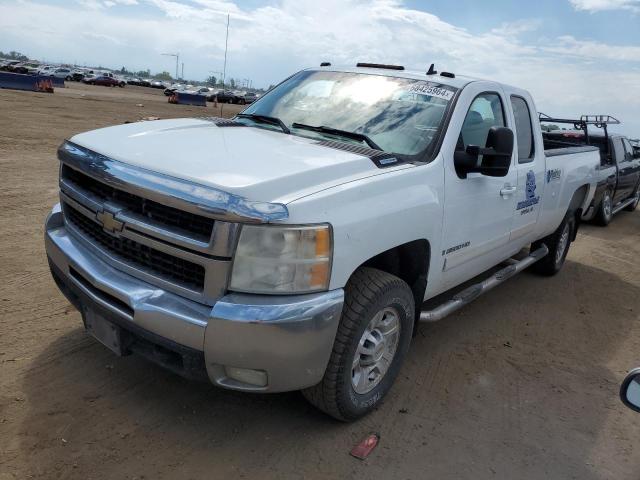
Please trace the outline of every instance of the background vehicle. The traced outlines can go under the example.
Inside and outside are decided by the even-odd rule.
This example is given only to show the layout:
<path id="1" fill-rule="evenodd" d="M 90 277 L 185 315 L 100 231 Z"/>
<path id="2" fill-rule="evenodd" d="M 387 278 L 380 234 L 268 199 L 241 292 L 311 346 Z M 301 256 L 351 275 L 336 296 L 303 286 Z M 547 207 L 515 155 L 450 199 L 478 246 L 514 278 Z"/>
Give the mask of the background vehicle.
<path id="1" fill-rule="evenodd" d="M 47 75 L 56 69 L 57 67 L 49 65 L 44 65 L 46 66 L 40 66 L 40 67 L 37 72 L 40 75 Z"/>
<path id="2" fill-rule="evenodd" d="M 241 100 L 244 101 L 241 97 L 239 93 L 229 90 L 225 90 L 217 94 L 217 100 L 219 103 L 236 104 L 241 104 Z"/>
<path id="3" fill-rule="evenodd" d="M 152 360 L 188 377 L 207 378 L 218 386 L 244 391 L 271 392 L 301 389 L 310 402 L 339 420 L 353 420 L 376 408 L 397 378 L 418 321 L 437 321 L 527 268 L 552 276 L 560 270 L 596 187 L 597 149 L 590 146 L 545 150 L 533 99 L 527 91 L 498 83 L 448 74 L 413 72 L 380 65 L 360 65 L 354 68 L 309 69 L 292 75 L 229 122 L 210 118 L 162 120 L 115 126 L 74 136 L 59 148 L 61 202 L 46 220 L 45 244 L 53 275 L 64 294 L 82 311 L 88 332 L 119 354 L 153 351 Z M 459 293 L 460 286 L 480 275 L 484 278 Z M 438 304 L 422 311 L 423 301 L 439 297 Z"/>
<path id="4" fill-rule="evenodd" d="M 165 96 L 171 96 L 175 91 L 179 91 L 185 89 L 185 86 L 182 84 L 175 83 L 165 88 L 164 93 Z"/>
<path id="5" fill-rule="evenodd" d="M 76 69 L 72 71 L 72 80 L 75 81 L 79 82 L 83 81 L 86 76 L 90 75 L 94 75 L 94 70 Z"/>
<path id="6" fill-rule="evenodd" d="M 598 176 L 598 186 L 591 205 L 584 215 L 583 219 L 588 220 L 595 219 L 599 224 L 607 226 L 615 214 L 624 209 L 631 211 L 635 210 L 640 200 L 640 155 L 633 148 L 628 138 L 622 135 L 608 133 L 608 125 L 619 124 L 618 120 L 610 116 L 600 115 L 584 115 L 577 120 L 551 118 L 543 114 L 539 117 L 541 122 L 558 124 L 567 123 L 574 125 L 575 131 L 559 130 L 543 132 L 543 136 L 546 148 L 563 147 L 569 147 L 579 145 L 590 145 L 598 147 L 601 159 Z M 602 129 L 602 133 L 593 133 L 588 130 L 589 125 Z"/>
<path id="7" fill-rule="evenodd" d="M 114 87 L 117 86 L 121 88 L 125 88 L 125 81 L 118 79 L 113 76 L 104 75 L 100 75 L 89 79 L 86 83 L 94 85 Z"/>
<path id="8" fill-rule="evenodd" d="M 250 104 L 257 100 L 258 97 L 256 93 L 252 92 L 248 92 L 244 94 L 242 99 L 244 102 L 244 104 Z"/>
<path id="9" fill-rule="evenodd" d="M 85 74 L 82 80 L 81 81 L 86 84 L 91 84 L 94 79 L 97 78 L 97 75 L 93 74 Z"/>
<path id="10" fill-rule="evenodd" d="M 165 83 L 164 82 L 155 80 L 156 81 L 151 81 L 149 86 L 152 88 L 161 89 L 165 89 L 166 87 Z"/>
<path id="11" fill-rule="evenodd" d="M 61 68 L 57 68 L 47 76 L 63 79 L 66 80 L 71 80 L 72 78 L 72 73 L 70 69 L 65 67 Z"/>
<path id="12" fill-rule="evenodd" d="M 36 74 L 41 66 L 37 63 L 31 62 L 24 62 L 14 65 L 12 68 L 12 72 L 16 73 L 25 74 Z"/>
<path id="13" fill-rule="evenodd" d="M 187 92 L 197 94 L 205 97 L 207 101 L 213 102 L 216 98 L 217 90 L 211 87 L 198 87 L 186 90 Z"/>
<path id="14" fill-rule="evenodd" d="M 127 84 L 130 85 L 139 86 L 143 86 L 143 83 L 141 79 L 137 77 L 132 77 L 127 80 Z"/>
<path id="15" fill-rule="evenodd" d="M 20 61 L 10 60 L 8 61 L 4 61 L 0 66 L 0 70 L 8 71 L 12 71 L 12 68 L 16 65 L 20 63 Z"/>

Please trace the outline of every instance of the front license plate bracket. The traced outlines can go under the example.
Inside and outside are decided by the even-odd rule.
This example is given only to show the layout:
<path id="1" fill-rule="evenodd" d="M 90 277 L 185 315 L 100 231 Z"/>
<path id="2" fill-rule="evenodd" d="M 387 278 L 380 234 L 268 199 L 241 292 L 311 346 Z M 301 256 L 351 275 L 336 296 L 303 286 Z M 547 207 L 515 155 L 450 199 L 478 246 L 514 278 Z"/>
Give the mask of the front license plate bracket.
<path id="1" fill-rule="evenodd" d="M 86 309 L 84 317 L 86 330 L 90 334 L 97 340 L 108 348 L 118 356 L 123 356 L 124 354 L 122 339 L 122 331 L 120 327 L 109 321 L 101 315 L 90 309 Z"/>

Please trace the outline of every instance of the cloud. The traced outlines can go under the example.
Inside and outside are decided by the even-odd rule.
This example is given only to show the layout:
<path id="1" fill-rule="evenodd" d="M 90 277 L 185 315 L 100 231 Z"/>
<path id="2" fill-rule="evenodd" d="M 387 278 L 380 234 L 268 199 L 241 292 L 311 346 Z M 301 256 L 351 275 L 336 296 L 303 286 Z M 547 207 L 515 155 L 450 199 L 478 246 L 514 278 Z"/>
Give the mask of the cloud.
<path id="1" fill-rule="evenodd" d="M 627 10 L 636 13 L 640 13 L 640 0 L 569 0 L 574 8 L 579 11 L 587 11 L 593 13 L 602 11 L 621 10 Z"/>
<path id="2" fill-rule="evenodd" d="M 138 5 L 138 0 L 76 0 L 78 4 L 88 9 L 92 10 L 96 10 L 113 7 L 117 5 L 127 6 Z"/>
<path id="3" fill-rule="evenodd" d="M 590 60 L 611 60 L 623 62 L 640 63 L 640 46 L 615 46 L 593 41 L 583 40 L 578 40 L 572 36 L 566 35 L 558 38 L 554 46 L 541 48 L 545 51 Z"/>
<path id="4" fill-rule="evenodd" d="M 609 45 L 567 35 L 552 39 L 536 40 L 536 33 L 543 26 L 539 20 L 527 19 L 493 26 L 483 32 L 474 34 L 433 14 L 409 8 L 400 0 L 278 0 L 262 6 L 250 8 L 231 0 L 138 0 L 137 15 L 125 15 L 121 0 L 101 0 L 102 8 L 52 5 L 31 0 L 0 4 L 0 44 L 37 56 L 82 63 L 121 66 L 136 70 L 173 71 L 175 60 L 159 55 L 164 52 L 179 52 L 188 78 L 205 78 L 213 71 L 222 71 L 223 65 L 227 11 L 231 16 L 227 77 L 252 78 L 254 85 L 267 86 L 302 68 L 318 65 L 322 61 L 350 65 L 360 61 L 401 64 L 424 72 L 431 62 L 439 69 L 513 84 L 531 91 L 541 110 L 554 115 L 572 115 L 604 112 L 620 117 L 631 134 L 640 135 L 640 45 Z M 104 1 L 119 2 L 122 8 L 104 8 Z M 90 24 L 92 37 L 83 34 L 81 42 L 77 41 L 77 32 L 87 32 Z"/>

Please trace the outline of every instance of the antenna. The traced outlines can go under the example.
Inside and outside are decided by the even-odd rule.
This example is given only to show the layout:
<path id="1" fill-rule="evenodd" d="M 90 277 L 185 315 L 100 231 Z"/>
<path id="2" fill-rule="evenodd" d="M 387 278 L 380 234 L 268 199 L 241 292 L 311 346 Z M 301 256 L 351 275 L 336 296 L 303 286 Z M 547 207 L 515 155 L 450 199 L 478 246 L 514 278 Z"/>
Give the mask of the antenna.
<path id="1" fill-rule="evenodd" d="M 435 65 L 432 63 L 429 68 L 426 74 L 427 75 L 434 75 L 438 73 L 435 69 Z"/>

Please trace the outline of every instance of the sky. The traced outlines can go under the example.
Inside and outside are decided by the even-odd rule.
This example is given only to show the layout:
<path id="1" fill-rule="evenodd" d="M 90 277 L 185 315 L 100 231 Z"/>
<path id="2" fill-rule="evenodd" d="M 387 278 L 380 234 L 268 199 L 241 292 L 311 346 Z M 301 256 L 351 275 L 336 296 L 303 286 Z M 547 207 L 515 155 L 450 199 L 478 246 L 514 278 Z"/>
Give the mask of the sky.
<path id="1" fill-rule="evenodd" d="M 202 80 L 223 70 L 227 13 L 230 19 L 226 78 L 251 79 L 255 87 L 267 87 L 300 70 L 327 60 L 335 65 L 353 65 L 359 61 L 400 64 L 410 69 L 425 70 L 431 62 L 440 70 L 503 82 L 530 90 L 540 110 L 553 116 L 574 116 L 582 114 L 612 114 L 624 123 L 613 129 L 640 138 L 640 0 L 538 0 L 534 1 L 482 0 L 63 0 L 0 0 L 0 51 L 16 50 L 40 60 L 132 69 L 175 72 L 175 59 L 160 54 L 179 52 L 187 79 Z"/>

